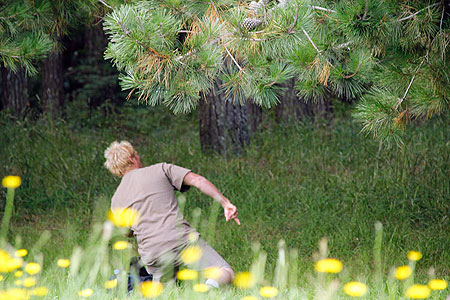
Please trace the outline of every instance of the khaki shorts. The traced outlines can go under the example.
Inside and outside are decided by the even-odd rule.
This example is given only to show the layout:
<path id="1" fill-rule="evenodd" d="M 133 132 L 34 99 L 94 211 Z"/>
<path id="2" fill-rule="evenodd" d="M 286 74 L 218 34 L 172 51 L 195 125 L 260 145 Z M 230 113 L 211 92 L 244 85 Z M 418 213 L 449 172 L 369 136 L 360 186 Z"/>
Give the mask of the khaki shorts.
<path id="1" fill-rule="evenodd" d="M 153 281 L 165 281 L 174 278 L 176 270 L 181 266 L 185 266 L 191 269 L 199 271 L 212 267 L 216 267 L 222 269 L 232 269 L 229 265 L 207 242 L 200 238 L 199 238 L 195 245 L 200 247 L 202 250 L 201 258 L 195 264 L 187 266 L 181 261 L 181 252 L 189 246 L 185 245 L 179 249 L 163 254 L 159 260 L 145 265 L 145 267 L 148 273 L 153 275 Z"/>

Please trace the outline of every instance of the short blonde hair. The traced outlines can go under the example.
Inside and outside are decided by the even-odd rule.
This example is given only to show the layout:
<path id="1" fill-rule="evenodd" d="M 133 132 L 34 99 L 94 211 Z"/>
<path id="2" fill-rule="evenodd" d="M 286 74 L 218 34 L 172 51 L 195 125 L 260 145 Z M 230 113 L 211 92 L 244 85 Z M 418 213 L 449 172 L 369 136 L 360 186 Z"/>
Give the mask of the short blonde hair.
<path id="1" fill-rule="evenodd" d="M 113 174 L 118 177 L 122 177 L 130 165 L 130 158 L 134 156 L 136 152 L 132 145 L 127 141 L 123 141 L 119 142 L 115 141 L 104 151 L 104 157 L 106 158 L 106 162 L 104 164 L 107 169 Z"/>

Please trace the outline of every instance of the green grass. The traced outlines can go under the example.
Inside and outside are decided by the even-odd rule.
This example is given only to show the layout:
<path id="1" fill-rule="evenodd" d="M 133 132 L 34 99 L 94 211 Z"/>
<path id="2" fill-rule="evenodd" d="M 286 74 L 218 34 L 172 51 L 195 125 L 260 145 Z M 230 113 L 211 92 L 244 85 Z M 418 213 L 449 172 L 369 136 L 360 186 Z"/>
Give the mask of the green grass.
<path id="1" fill-rule="evenodd" d="M 15 210 L 11 227 L 10 240 L 14 246 L 31 249 L 30 259 L 40 259 L 46 268 L 52 268 L 57 257 L 69 257 L 78 245 L 87 246 L 93 225 L 103 220 L 111 197 L 119 181 L 113 178 L 103 166 L 103 151 L 113 140 L 127 139 L 133 143 L 147 165 L 162 161 L 170 162 L 189 168 L 211 180 L 238 208 L 242 225 L 226 224 L 220 210 L 214 229 L 210 228 L 212 200 L 195 190 L 186 193 L 185 215 L 237 272 L 248 270 L 252 263 L 256 243 L 267 255 L 265 282 L 272 283 L 278 256 L 278 242 L 283 238 L 288 249 L 298 249 L 297 264 L 298 281 L 302 289 L 290 292 L 311 295 L 309 274 L 313 274 L 313 260 L 321 238 L 328 237 L 329 256 L 341 259 L 345 267 L 340 280 L 355 279 L 373 280 L 374 223 L 379 220 L 385 228 L 381 254 L 383 275 L 385 279 L 392 267 L 407 263 L 406 254 L 411 249 L 422 251 L 424 258 L 418 262 L 416 281 L 426 282 L 428 269 L 433 266 L 436 276 L 448 278 L 450 274 L 450 205 L 448 117 L 438 118 L 413 127 L 406 133 L 405 148 L 384 148 L 370 138 L 359 134 L 360 127 L 344 114 L 340 114 L 330 127 L 306 124 L 276 125 L 267 116 L 262 131 L 254 139 L 246 154 L 235 158 L 201 154 L 196 115 L 174 116 L 161 108 L 126 107 L 118 108 L 106 106 L 90 112 L 82 107 L 73 107 L 66 121 L 11 122 L 5 115 L 0 118 L 0 177 L 15 173 L 23 178 L 22 186 L 16 191 Z M 239 299 L 239 293 L 232 289 L 204 299 Z M 193 212 L 196 207 L 201 208 L 201 216 L 196 219 Z M 56 284 L 48 271 L 50 284 Z M 180 295 L 185 292 L 177 290 L 172 293 Z M 379 295 L 370 297 L 376 299 L 384 297 Z M 1 199 L 7 199 L 2 190 Z M 41 235 L 47 230 L 49 235 Z M 3 200 L 0 207 L 3 212 Z"/>

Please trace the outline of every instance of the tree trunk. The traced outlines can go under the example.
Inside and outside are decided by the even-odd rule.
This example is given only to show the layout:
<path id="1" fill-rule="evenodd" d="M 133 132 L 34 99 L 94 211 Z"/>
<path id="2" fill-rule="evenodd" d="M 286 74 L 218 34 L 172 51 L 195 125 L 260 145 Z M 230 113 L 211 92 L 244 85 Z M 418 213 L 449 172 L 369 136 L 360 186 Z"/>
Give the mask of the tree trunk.
<path id="1" fill-rule="evenodd" d="M 16 73 L 1 65 L 2 86 L 1 93 L 1 99 L 2 109 L 10 109 L 13 114 L 17 116 L 22 115 L 29 104 L 28 100 L 28 79 L 26 75 L 25 70 L 20 66 Z"/>
<path id="2" fill-rule="evenodd" d="M 64 88 L 63 65 L 63 57 L 62 53 L 58 51 L 54 51 L 42 62 L 41 75 L 42 102 L 42 106 L 43 112 L 55 117 L 61 114 L 64 102 Z"/>
<path id="3" fill-rule="evenodd" d="M 330 97 L 328 97 L 318 102 L 306 101 L 298 97 L 295 90 L 295 78 L 294 78 L 281 85 L 286 89 L 280 98 L 280 103 L 275 108 L 275 118 L 277 123 L 287 123 L 294 122 L 299 120 L 304 121 L 311 120 L 313 122 L 320 118 L 324 118 L 327 122 L 331 122 L 333 115 L 333 106 Z"/>
<path id="4" fill-rule="evenodd" d="M 219 78 L 207 96 L 200 101 L 200 137 L 201 147 L 203 152 L 216 152 L 224 156 L 233 155 L 237 155 L 243 152 L 244 148 L 250 143 L 250 139 L 247 116 L 247 109 L 245 105 L 235 104 L 223 94 L 217 93 L 221 84 Z"/>
<path id="5" fill-rule="evenodd" d="M 248 127 L 250 132 L 250 136 L 252 136 L 258 131 L 260 126 L 262 122 L 262 110 L 260 106 L 250 101 L 246 101 L 246 109 L 247 113 Z"/>

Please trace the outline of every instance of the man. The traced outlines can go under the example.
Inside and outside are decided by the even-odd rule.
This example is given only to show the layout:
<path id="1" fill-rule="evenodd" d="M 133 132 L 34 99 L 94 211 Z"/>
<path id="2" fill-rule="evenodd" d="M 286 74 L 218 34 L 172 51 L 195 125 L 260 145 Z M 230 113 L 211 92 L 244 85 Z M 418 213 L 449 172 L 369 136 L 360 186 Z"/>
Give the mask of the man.
<path id="1" fill-rule="evenodd" d="M 160 281 L 168 264 L 177 266 L 182 263 L 181 254 L 188 247 L 189 241 L 197 240 L 197 245 L 201 247 L 201 257 L 196 266 L 200 271 L 214 266 L 219 269 L 220 277 L 213 279 L 207 279 L 206 284 L 217 287 L 221 284 L 227 284 L 233 280 L 234 272 L 225 260 L 212 248 L 206 243 L 184 218 L 179 210 L 174 190 L 183 192 L 193 186 L 220 203 L 223 207 L 226 221 L 233 219 L 240 226 L 237 209 L 211 182 L 187 169 L 167 163 L 160 163 L 147 167 L 143 167 L 140 157 L 131 144 L 125 140 L 120 142 L 115 141 L 105 150 L 105 165 L 112 174 L 122 178 L 120 183 L 111 201 L 111 210 L 129 208 L 138 212 L 140 218 L 138 223 L 130 227 L 137 240 L 139 253 L 147 271 L 153 275 L 153 280 Z"/>

